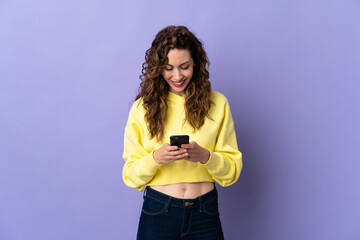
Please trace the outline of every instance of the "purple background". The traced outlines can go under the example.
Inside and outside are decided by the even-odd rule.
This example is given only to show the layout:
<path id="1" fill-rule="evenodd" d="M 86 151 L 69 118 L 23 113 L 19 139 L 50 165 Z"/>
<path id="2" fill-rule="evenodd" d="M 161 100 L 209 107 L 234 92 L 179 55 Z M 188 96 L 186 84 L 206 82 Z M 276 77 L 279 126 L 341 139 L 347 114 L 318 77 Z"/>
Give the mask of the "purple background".
<path id="1" fill-rule="evenodd" d="M 360 2 L 353 0 L 306 1 L 264 0 L 222 1 L 98 1 L 93 0 L 67 1 L 3 1 L 0 6 L 0 240 L 23 240 L 134 239 L 142 201 L 142 193 L 126 187 L 122 181 L 122 168 L 123 132 L 128 112 L 137 91 L 144 54 L 157 32 L 166 25 L 187 25 L 203 42 L 211 62 L 210 71 L 213 89 L 227 95 L 234 116 L 239 148 L 244 154 L 244 170 L 236 184 L 227 188 L 219 187 L 221 216 L 226 239 L 265 240 L 293 239 L 360 240 L 360 96 Z"/>

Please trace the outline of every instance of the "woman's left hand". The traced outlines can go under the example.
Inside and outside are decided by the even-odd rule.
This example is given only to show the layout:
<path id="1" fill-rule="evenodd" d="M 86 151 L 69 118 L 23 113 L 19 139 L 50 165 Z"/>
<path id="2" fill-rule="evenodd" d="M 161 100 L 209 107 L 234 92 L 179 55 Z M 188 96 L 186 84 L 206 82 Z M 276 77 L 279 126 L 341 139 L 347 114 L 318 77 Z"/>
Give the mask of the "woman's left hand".
<path id="1" fill-rule="evenodd" d="M 209 159 L 210 155 L 210 151 L 200 146 L 194 141 L 193 141 L 188 144 L 183 144 L 182 143 L 181 148 L 186 149 L 188 153 L 188 157 L 185 158 L 186 160 L 194 162 L 199 162 L 203 164 L 207 163 Z"/>

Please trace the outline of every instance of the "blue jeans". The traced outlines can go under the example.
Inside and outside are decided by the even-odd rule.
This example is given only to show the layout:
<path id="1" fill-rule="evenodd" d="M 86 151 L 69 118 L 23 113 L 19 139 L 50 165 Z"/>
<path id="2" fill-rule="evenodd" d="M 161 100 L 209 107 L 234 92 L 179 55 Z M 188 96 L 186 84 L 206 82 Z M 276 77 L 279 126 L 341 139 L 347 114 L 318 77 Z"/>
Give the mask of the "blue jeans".
<path id="1" fill-rule="evenodd" d="M 219 215 L 218 204 L 218 196 L 215 188 L 209 192 L 194 199 L 181 199 L 169 196 L 153 189 L 148 186 L 144 191 L 144 201 L 137 234 L 137 240 L 157 240 L 174 239 L 189 240 L 193 239 L 204 240 L 220 240 L 224 239 Z"/>

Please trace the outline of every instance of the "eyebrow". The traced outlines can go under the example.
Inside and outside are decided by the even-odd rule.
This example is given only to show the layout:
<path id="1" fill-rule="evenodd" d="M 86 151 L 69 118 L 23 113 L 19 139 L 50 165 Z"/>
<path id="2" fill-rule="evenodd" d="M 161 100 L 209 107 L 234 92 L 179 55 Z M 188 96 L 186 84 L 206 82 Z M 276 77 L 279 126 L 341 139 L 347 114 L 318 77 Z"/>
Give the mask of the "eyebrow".
<path id="1" fill-rule="evenodd" d="M 184 65 L 185 64 L 190 63 L 192 61 L 189 61 L 185 62 L 179 65 L 180 66 Z M 167 63 L 166 65 L 173 66 L 173 65 Z"/>

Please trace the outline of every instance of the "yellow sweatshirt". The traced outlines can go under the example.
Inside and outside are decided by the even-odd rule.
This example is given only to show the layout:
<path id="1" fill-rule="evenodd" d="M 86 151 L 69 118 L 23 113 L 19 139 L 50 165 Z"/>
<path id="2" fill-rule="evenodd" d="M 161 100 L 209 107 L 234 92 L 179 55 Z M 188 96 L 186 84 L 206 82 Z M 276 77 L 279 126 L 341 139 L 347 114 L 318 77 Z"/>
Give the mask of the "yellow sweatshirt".
<path id="1" fill-rule="evenodd" d="M 140 191 L 149 185 L 165 185 L 186 182 L 215 182 L 223 186 L 228 186 L 236 182 L 240 174 L 242 167 L 242 154 L 239 152 L 234 128 L 234 124 L 227 99 L 221 93 L 213 91 L 211 95 L 211 99 L 214 103 L 211 108 L 209 113 L 213 120 L 206 118 L 203 126 L 194 132 L 193 128 L 186 122 L 183 124 L 185 117 L 185 108 L 184 110 L 185 97 L 169 92 L 167 100 L 168 107 L 163 142 L 156 141 L 156 138 L 150 139 L 146 123 L 144 119 L 145 111 L 142 105 L 142 100 L 138 99 L 133 105 L 130 111 L 127 124 L 125 128 L 124 145 L 123 157 L 126 162 L 123 168 L 123 179 L 126 185 Z M 202 147 L 210 150 L 210 158 L 206 164 L 184 160 L 179 160 L 171 163 L 163 164 L 157 164 L 153 157 L 153 151 L 159 148 L 165 143 L 170 143 L 170 135 L 190 135 L 190 142 L 194 141 Z"/>

